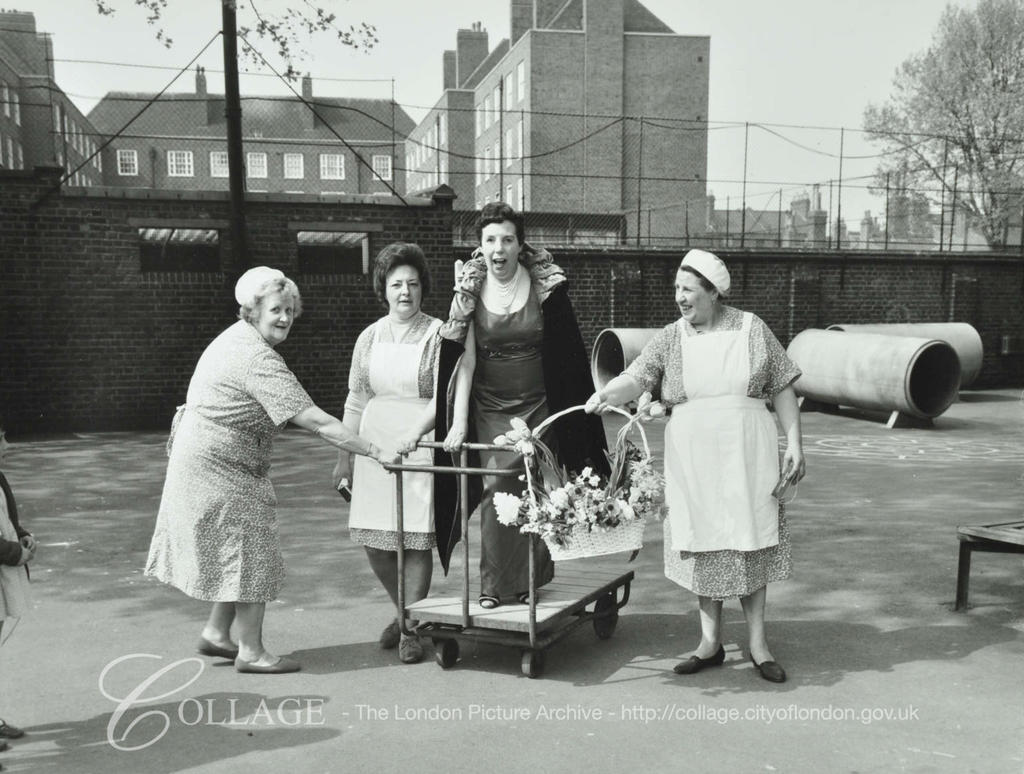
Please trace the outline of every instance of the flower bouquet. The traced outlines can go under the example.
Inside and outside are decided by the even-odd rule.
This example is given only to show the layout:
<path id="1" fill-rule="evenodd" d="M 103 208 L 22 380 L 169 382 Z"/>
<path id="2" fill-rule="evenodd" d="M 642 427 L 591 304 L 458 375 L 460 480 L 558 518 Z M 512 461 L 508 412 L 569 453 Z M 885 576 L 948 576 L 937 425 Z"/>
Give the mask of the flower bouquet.
<path id="1" fill-rule="evenodd" d="M 611 471 L 608 477 L 598 475 L 589 467 L 571 474 L 558 464 L 549 448 L 540 439 L 541 433 L 558 418 L 571 411 L 584 410 L 584 406 L 575 406 L 550 416 L 532 430 L 519 417 L 511 420 L 512 429 L 494 439 L 495 445 L 512 447 L 524 456 L 526 488 L 520 496 L 499 492 L 493 497 L 498 521 L 507 526 L 518 527 L 522 533 L 535 533 L 545 541 L 554 560 L 563 560 L 640 549 L 646 520 L 661 517 L 664 509 L 664 479 L 653 463 L 642 422 L 664 415 L 664 408 L 646 393 L 640 398 L 635 415 L 616 408 L 611 409 L 628 417 L 608 455 Z M 643 449 L 638 448 L 628 437 L 633 427 L 639 431 Z"/>

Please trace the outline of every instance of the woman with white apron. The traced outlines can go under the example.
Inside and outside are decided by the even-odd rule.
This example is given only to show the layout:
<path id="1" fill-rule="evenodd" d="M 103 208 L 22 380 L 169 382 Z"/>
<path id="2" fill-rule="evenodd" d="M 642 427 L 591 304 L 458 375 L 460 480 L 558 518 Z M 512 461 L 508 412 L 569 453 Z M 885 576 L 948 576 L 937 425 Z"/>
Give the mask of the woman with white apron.
<path id="1" fill-rule="evenodd" d="M 416 449 L 417 441 L 432 440 L 434 383 L 440 321 L 419 311 L 429 280 L 425 259 L 418 245 L 397 242 L 384 248 L 376 259 L 373 283 L 379 297 L 388 304 L 390 313 L 365 329 L 358 339 L 353 354 L 344 422 L 376 446 L 405 453 L 405 464 L 432 464 L 431 449 Z M 335 472 L 335 485 L 351 480 L 350 534 L 353 541 L 364 545 L 371 567 L 396 607 L 396 616 L 380 636 L 381 648 L 398 648 L 401 661 L 412 664 L 421 660 L 424 652 L 417 637 L 403 635 L 398 621 L 397 504 L 395 477 L 374 461 L 357 456 L 353 471 L 349 454 L 341 452 Z M 403 476 L 403 523 L 405 558 L 406 599 L 409 604 L 427 597 L 432 573 L 432 548 L 436 545 L 433 522 L 433 475 L 416 473 Z"/>
<path id="2" fill-rule="evenodd" d="M 789 537 L 782 503 L 772 494 L 780 480 L 777 425 L 764 403 L 771 399 L 786 437 L 781 477 L 794 484 L 805 475 L 798 405 L 792 383 L 801 373 L 763 321 L 751 313 L 723 305 L 721 300 L 730 290 L 730 274 L 716 255 L 700 250 L 689 250 L 676 274 L 675 295 L 683 318 L 658 332 L 625 371 L 592 396 L 587 409 L 594 412 L 635 399 L 645 390 L 658 390 L 672 414 L 665 430 L 666 500 L 670 514 L 665 522 L 665 573 L 668 578 L 698 595 L 703 638 L 694 654 L 673 669 L 678 674 L 692 674 L 725 661 L 721 637 L 722 600 L 738 596 L 747 621 L 751 659 L 764 679 L 782 683 L 787 677 L 768 647 L 763 620 L 767 583 L 789 577 L 792 565 Z"/>

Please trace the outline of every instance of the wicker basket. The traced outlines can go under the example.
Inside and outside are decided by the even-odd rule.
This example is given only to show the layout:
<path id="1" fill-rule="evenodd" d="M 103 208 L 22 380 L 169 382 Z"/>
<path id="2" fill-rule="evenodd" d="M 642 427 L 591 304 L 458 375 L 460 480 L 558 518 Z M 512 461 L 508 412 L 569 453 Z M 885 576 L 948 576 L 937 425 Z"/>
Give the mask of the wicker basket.
<path id="1" fill-rule="evenodd" d="M 614 528 L 594 530 L 570 535 L 565 545 L 560 545 L 547 537 L 543 537 L 553 560 L 560 561 L 642 549 L 645 520 L 641 519 L 625 522 Z M 558 418 L 570 412 L 584 410 L 585 406 L 579 405 L 566 409 L 548 417 L 534 432 L 539 434 L 542 429 Z M 650 458 L 651 454 L 645 431 L 639 423 L 632 426 L 637 430 L 641 440 L 645 457 Z M 629 418 L 629 413 L 617 407 L 608 407 L 613 411 Z M 528 478 L 528 490 L 531 483 Z"/>
<path id="2" fill-rule="evenodd" d="M 564 547 L 546 539 L 545 541 L 553 560 L 558 561 L 611 554 L 621 552 L 638 550 L 642 547 L 645 522 L 643 519 L 624 523 L 614 529 L 600 530 L 573 535 Z"/>

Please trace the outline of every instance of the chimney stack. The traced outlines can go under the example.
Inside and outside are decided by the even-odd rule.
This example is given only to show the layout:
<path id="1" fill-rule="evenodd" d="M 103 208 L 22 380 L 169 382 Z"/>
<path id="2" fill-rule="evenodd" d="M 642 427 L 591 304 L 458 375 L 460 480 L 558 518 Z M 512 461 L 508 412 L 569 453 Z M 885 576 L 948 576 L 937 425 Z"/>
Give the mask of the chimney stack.
<path id="1" fill-rule="evenodd" d="M 488 52 L 488 36 L 480 22 L 474 22 L 470 29 L 461 29 L 457 31 L 456 60 L 456 82 L 458 87 L 465 87 L 469 77 L 486 57 Z"/>
<path id="2" fill-rule="evenodd" d="M 205 68 L 198 66 L 196 67 L 195 84 L 195 89 L 197 98 L 204 99 L 207 97 L 207 83 L 205 73 Z"/>
<path id="3" fill-rule="evenodd" d="M 302 77 L 302 96 L 304 100 L 309 101 L 313 100 L 313 92 L 311 75 L 308 73 Z"/>
<path id="4" fill-rule="evenodd" d="M 510 7 L 511 11 L 510 30 L 510 46 L 514 46 L 517 41 L 529 30 L 534 26 L 534 0 L 511 0 Z"/>
<path id="5" fill-rule="evenodd" d="M 454 89 L 458 87 L 457 78 L 456 51 L 452 50 L 445 50 L 443 53 L 443 90 Z"/>

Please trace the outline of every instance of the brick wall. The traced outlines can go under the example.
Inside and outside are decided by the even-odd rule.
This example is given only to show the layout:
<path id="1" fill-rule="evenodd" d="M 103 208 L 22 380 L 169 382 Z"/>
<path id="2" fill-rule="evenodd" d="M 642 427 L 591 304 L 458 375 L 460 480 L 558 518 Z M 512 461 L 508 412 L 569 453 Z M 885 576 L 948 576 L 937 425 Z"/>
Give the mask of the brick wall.
<path id="1" fill-rule="evenodd" d="M 182 403 L 195 362 L 207 343 L 236 318 L 232 279 L 227 272 L 179 273 L 142 273 L 139 266 L 138 223 L 160 221 L 226 223 L 230 213 L 226 194 L 201 194 L 189 199 L 151 197 L 106 189 L 67 191 L 38 200 L 56 181 L 56 169 L 41 177 L 29 172 L 0 172 L 0 258 L 5 300 L 1 311 L 0 408 L 12 430 L 165 428 L 176 405 Z M 296 223 L 366 221 L 371 256 L 392 240 L 414 241 L 423 246 L 439 289 L 423 303 L 426 312 L 437 315 L 446 312 L 451 273 L 450 201 L 422 202 L 409 206 L 358 201 L 322 202 L 313 197 L 252 196 L 247 206 L 254 263 L 279 267 L 299 284 L 306 310 L 280 351 L 317 403 L 330 412 L 342 410 L 352 345 L 358 332 L 384 312 L 372 292 L 368 275 L 308 275 L 297 272 Z M 221 230 L 223 266 L 230 265 L 230 240 L 228 229 Z"/>
<path id="2" fill-rule="evenodd" d="M 140 272 L 137 231 L 140 220 L 227 222 L 228 204 L 225 194 L 211 193 L 188 199 L 133 196 L 118 191 L 93 189 L 39 197 L 56 182 L 56 172 L 0 172 L 0 266 L 5 300 L 0 310 L 0 409 L 12 431 L 166 428 L 175 406 L 182 402 L 196 360 L 208 342 L 236 318 L 228 272 L 177 274 Z M 975 325 L 986 349 L 977 388 L 1024 385 L 1024 354 L 999 355 L 999 337 L 1024 333 L 1024 259 L 1007 255 L 744 252 L 719 252 L 733 273 L 733 304 L 759 314 L 786 344 L 801 329 L 835 323 L 961 321 Z M 391 240 L 416 241 L 425 249 L 436 289 L 424 302 L 424 310 L 439 317 L 447 311 L 453 259 L 467 254 L 452 248 L 450 200 L 385 204 L 359 200 L 325 203 L 311 197 L 253 196 L 248 206 L 254 263 L 280 267 L 300 285 L 306 310 L 280 351 L 314 398 L 328 412 L 342 410 L 351 350 L 359 331 L 383 313 L 364 275 L 305 275 L 297 272 L 296 223 L 366 221 L 372 255 Z M 682 250 L 571 250 L 555 248 L 556 257 L 568 274 L 574 304 L 588 348 L 604 327 L 660 327 L 677 318 L 672 286 Z M 228 232 L 223 229 L 223 261 L 230 259 Z"/>

